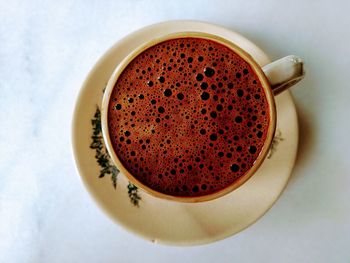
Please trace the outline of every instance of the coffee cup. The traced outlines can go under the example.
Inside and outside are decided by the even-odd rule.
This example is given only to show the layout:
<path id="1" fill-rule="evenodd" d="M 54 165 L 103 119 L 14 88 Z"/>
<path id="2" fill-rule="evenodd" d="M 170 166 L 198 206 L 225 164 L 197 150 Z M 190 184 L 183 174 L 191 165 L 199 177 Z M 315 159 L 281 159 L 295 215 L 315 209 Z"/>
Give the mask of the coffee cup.
<path id="1" fill-rule="evenodd" d="M 130 53 L 116 68 L 107 84 L 102 103 L 102 131 L 105 144 L 114 164 L 133 184 L 154 196 L 165 199 L 182 202 L 200 202 L 218 198 L 238 188 L 254 175 L 268 154 L 276 128 L 276 117 L 275 96 L 300 81 L 304 75 L 303 60 L 296 56 L 287 56 L 261 68 L 248 53 L 231 41 L 215 35 L 199 32 L 182 32 L 163 36 L 145 43 Z"/>

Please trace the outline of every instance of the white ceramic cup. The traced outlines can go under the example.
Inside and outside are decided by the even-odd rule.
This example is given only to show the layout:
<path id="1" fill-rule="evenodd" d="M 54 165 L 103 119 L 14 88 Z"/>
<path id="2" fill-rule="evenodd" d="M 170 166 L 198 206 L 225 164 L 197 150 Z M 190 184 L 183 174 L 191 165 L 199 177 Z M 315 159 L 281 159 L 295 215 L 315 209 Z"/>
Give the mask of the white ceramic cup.
<path id="1" fill-rule="evenodd" d="M 102 105 L 102 131 L 105 144 L 113 162 L 120 171 L 134 184 L 145 191 L 157 197 L 182 202 L 198 202 L 211 200 L 222 196 L 232 191 L 240 186 L 252 176 L 253 176 L 266 157 L 274 136 L 276 125 L 276 111 L 274 97 L 283 91 L 300 81 L 304 76 L 304 68 L 302 59 L 293 55 L 287 56 L 271 63 L 261 68 L 248 53 L 230 41 L 221 37 L 211 34 L 195 32 L 182 32 L 163 36 L 145 43 L 132 51 L 116 68 L 108 82 L 103 98 Z M 208 39 L 226 46 L 235 52 L 249 64 L 259 78 L 266 95 L 269 107 L 270 119 L 267 135 L 264 145 L 257 159 L 247 172 L 234 182 L 223 189 L 217 192 L 210 194 L 193 197 L 174 196 L 165 194 L 157 191 L 147 186 L 138 180 L 127 170 L 119 159 L 113 148 L 109 134 L 108 123 L 108 108 L 111 94 L 120 75 L 132 60 L 144 51 L 151 47 L 167 40 L 186 37 L 192 37 Z"/>

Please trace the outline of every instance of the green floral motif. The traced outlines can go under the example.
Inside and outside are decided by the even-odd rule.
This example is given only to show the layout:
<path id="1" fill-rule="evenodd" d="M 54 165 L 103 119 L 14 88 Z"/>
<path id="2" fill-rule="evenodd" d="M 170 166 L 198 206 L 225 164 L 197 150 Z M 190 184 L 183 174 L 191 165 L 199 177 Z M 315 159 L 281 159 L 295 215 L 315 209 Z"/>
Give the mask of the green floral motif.
<path id="1" fill-rule="evenodd" d="M 117 185 L 117 178 L 120 171 L 112 163 L 111 165 L 110 157 L 105 146 L 104 147 L 103 141 L 101 123 L 101 113 L 99 108 L 97 105 L 96 111 L 93 118 L 91 122 L 93 129 L 93 133 L 91 137 L 92 141 L 90 145 L 90 148 L 95 150 L 95 157 L 99 166 L 101 167 L 100 172 L 99 178 L 103 178 L 106 175 L 110 175 L 111 177 L 113 187 L 116 189 Z M 139 206 L 139 202 L 141 198 L 138 192 L 138 188 L 130 182 L 127 187 L 128 191 L 128 195 L 131 203 L 135 206 Z"/>
<path id="2" fill-rule="evenodd" d="M 274 137 L 272 142 L 271 145 L 269 153 L 267 157 L 269 159 L 271 158 L 274 153 L 275 153 L 280 142 L 281 142 L 285 139 L 282 136 L 282 134 L 280 130 L 277 130 L 275 134 L 275 137 Z"/>
<path id="3" fill-rule="evenodd" d="M 139 202 L 141 199 L 140 195 L 138 193 L 138 188 L 133 184 L 129 182 L 128 187 L 127 185 L 128 190 L 128 194 L 131 202 L 134 206 L 139 206 Z"/>

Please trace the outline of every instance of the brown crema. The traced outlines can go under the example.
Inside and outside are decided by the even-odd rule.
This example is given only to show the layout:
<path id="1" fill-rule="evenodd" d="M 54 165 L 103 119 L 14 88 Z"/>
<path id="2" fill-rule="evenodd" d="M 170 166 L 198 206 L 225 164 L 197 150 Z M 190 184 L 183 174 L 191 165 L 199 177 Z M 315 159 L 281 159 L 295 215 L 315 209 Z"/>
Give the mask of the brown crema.
<path id="1" fill-rule="evenodd" d="M 168 40 L 149 48 L 132 60 L 119 77 L 112 92 L 108 110 L 108 128 L 113 149 L 124 166 L 136 179 L 153 190 L 169 195 L 188 197 L 202 196 L 220 191 L 233 183 L 250 169 L 259 155 L 265 141 L 269 124 L 269 108 L 266 96 L 259 79 L 249 64 L 228 47 L 211 40 L 193 37 Z"/>

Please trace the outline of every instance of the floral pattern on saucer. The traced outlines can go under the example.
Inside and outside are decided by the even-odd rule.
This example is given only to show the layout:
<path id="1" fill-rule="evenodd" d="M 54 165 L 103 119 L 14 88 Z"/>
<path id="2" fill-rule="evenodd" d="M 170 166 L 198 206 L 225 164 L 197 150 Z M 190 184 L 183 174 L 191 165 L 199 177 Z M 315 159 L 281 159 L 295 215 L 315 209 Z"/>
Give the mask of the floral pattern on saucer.
<path id="1" fill-rule="evenodd" d="M 120 172 L 117 167 L 113 165 L 111 159 L 103 142 L 101 123 L 101 112 L 98 106 L 96 106 L 96 110 L 94 115 L 91 120 L 92 128 L 92 135 L 91 137 L 92 141 L 90 145 L 91 149 L 95 150 L 95 158 L 100 168 L 99 178 L 103 178 L 107 175 L 111 175 L 112 184 L 115 189 L 117 188 L 117 179 Z M 139 208 L 139 202 L 141 199 L 137 186 L 129 182 L 127 186 L 128 195 L 131 203 L 135 206 Z"/>

